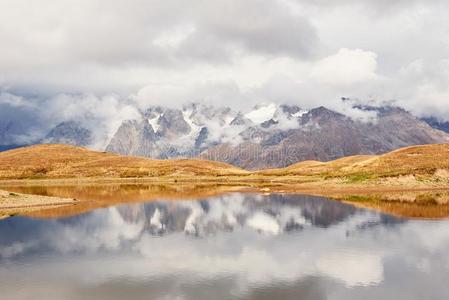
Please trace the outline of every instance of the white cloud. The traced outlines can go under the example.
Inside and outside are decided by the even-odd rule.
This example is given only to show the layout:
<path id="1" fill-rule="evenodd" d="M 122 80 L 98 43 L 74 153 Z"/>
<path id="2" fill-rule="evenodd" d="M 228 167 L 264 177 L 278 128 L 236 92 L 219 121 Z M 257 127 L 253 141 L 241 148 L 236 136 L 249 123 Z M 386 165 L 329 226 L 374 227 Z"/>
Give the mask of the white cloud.
<path id="1" fill-rule="evenodd" d="M 349 252 L 343 253 L 331 253 L 317 259 L 317 266 L 319 271 L 326 275 L 343 281 L 348 287 L 361 286 L 378 285 L 383 281 L 384 275 L 382 260 L 381 256 L 368 253 L 354 251 L 353 253 Z"/>
<path id="2" fill-rule="evenodd" d="M 0 95 L 0 104 L 5 105 L 7 105 L 13 107 L 28 107 L 33 106 L 33 104 L 25 99 L 23 97 L 6 92 L 1 92 Z"/>
<path id="3" fill-rule="evenodd" d="M 350 49 L 342 48 L 335 54 L 319 60 L 312 68 L 311 77 L 321 83 L 335 85 L 349 85 L 377 79 L 376 71 L 377 65 L 377 56 L 375 53 L 358 49 Z"/>
<path id="4" fill-rule="evenodd" d="M 155 69 L 177 72 L 186 68 L 195 68 L 202 65 L 220 65 L 232 63 L 235 57 L 252 55 L 306 58 L 310 56 L 317 40 L 315 30 L 305 17 L 293 15 L 280 0 L 268 2 L 261 0 L 249 0 L 244 2 L 236 0 L 198 1 L 190 3 L 180 0 L 157 1 L 87 0 L 76 1 L 68 0 L 44 0 L 39 3 L 31 3 L 25 0 L 5 0 L 0 3 L 0 39 L 2 43 L 2 53 L 0 57 L 0 72 L 5 83 L 24 88 L 32 86 L 42 91 L 61 92 L 130 92 L 148 82 L 147 75 L 153 73 Z M 293 39 L 290 30 L 295 31 Z"/>
<path id="5" fill-rule="evenodd" d="M 194 1 L 169 0 L 165 1 L 43 0 L 38 3 L 22 0 L 2 0 L 0 4 L 0 39 L 2 47 L 0 58 L 1 118 L 20 120 L 25 131 L 18 139 L 25 141 L 46 131 L 50 125 L 70 116 L 92 121 L 98 114 L 98 123 L 89 121 L 87 125 L 108 124 L 102 135 L 107 137 L 121 119 L 135 116 L 137 111 L 150 105 L 179 106 L 187 102 L 197 101 L 246 111 L 257 103 L 281 103 L 296 104 L 306 109 L 322 105 L 350 115 L 357 119 L 372 119 L 342 105 L 339 97 L 382 101 L 394 99 L 400 105 L 420 116 L 435 115 L 443 120 L 449 120 L 448 96 L 449 6 L 448 1 L 374 1 L 280 0 L 270 1 L 256 0 L 240 1 L 236 0 Z M 50 111 L 43 117 L 31 117 L 34 106 L 37 111 Z"/>
<path id="6" fill-rule="evenodd" d="M 265 213 L 255 213 L 251 218 L 247 220 L 247 225 L 257 231 L 264 233 L 270 234 L 277 235 L 281 233 L 281 229 L 280 225 L 274 217 L 269 215 Z"/>
<path id="7" fill-rule="evenodd" d="M 133 106 L 116 95 L 106 95 L 102 97 L 98 97 L 94 95 L 74 95 L 62 94 L 48 100 L 50 102 L 43 105 L 50 108 L 39 113 L 53 122 L 60 122 L 68 120 L 78 120 L 88 129 L 92 130 L 94 143 L 91 147 L 95 149 L 104 149 L 123 121 L 131 119 L 138 119 L 140 115 L 139 111 Z"/>

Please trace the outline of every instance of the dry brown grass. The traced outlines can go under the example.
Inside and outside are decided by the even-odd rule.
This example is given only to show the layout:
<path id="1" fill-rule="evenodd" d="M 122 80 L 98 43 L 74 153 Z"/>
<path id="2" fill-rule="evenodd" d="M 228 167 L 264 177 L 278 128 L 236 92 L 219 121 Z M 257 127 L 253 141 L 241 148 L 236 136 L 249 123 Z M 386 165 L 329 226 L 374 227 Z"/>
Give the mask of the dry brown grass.
<path id="1" fill-rule="evenodd" d="M 126 201 L 140 201 L 167 197 L 173 199 L 189 197 L 195 198 L 250 188 L 256 192 L 300 193 L 326 196 L 350 202 L 355 205 L 379 210 L 400 216 L 424 218 L 449 218 L 449 193 L 415 198 L 402 194 L 389 198 L 374 196 L 353 197 L 353 195 L 375 192 L 383 195 L 392 190 L 399 191 L 436 190 L 449 188 L 449 144 L 407 147 L 380 156 L 352 156 L 329 162 L 307 161 L 298 163 L 285 168 L 250 172 L 223 163 L 192 159 L 162 160 L 122 156 L 109 153 L 90 151 L 84 148 L 60 145 L 38 145 L 0 153 L 0 184 L 5 187 L 10 184 L 9 192 L 0 192 L 0 218 L 17 213 L 29 213 L 42 217 L 47 216 L 76 214 L 96 208 Z M 80 201 L 75 205 L 54 207 L 55 205 L 69 204 L 67 198 L 74 198 L 76 194 L 65 193 L 63 188 L 53 187 L 54 193 L 43 193 L 34 189 L 61 183 L 66 184 L 77 183 L 76 198 Z M 105 189 L 104 184 L 113 183 L 136 184 L 147 182 L 152 185 L 145 189 L 122 186 L 115 190 Z M 93 194 L 78 184 L 96 184 L 103 184 L 95 195 L 96 201 L 88 201 Z M 20 192 L 61 197 L 57 198 L 19 194 Z M 21 190 L 10 185 L 22 185 Z"/>
<path id="2" fill-rule="evenodd" d="M 91 151 L 83 148 L 64 145 L 36 145 L 28 147 L 12 150 L 0 153 L 0 179 L 50 179 L 73 178 L 94 178 L 98 177 L 111 178 L 158 177 L 171 176 L 175 177 L 198 176 L 227 176 L 244 174 L 248 172 L 224 163 L 195 159 L 159 160 L 138 157 L 122 156 L 110 153 Z"/>
<path id="3" fill-rule="evenodd" d="M 363 162 L 377 157 L 378 156 L 362 155 L 358 155 L 356 156 L 352 156 L 346 157 L 332 161 L 328 162 L 312 161 L 305 161 L 294 164 L 284 168 L 263 170 L 257 173 L 264 175 L 276 175 L 281 176 L 290 175 L 297 176 L 324 175 L 338 171 L 348 166 Z"/>
<path id="4" fill-rule="evenodd" d="M 66 179 L 75 180 L 100 180 L 107 179 L 160 181 L 161 182 L 208 182 L 242 184 L 262 183 L 271 184 L 275 183 L 312 185 L 341 186 L 355 185 L 400 186 L 449 186 L 449 144 L 437 144 L 403 148 L 383 155 L 365 155 L 351 156 L 328 162 L 308 161 L 298 163 L 285 168 L 249 172 L 224 163 L 195 159 L 157 160 L 138 157 L 121 156 L 115 154 L 91 151 L 83 148 L 61 145 L 39 145 L 17 149 L 0 153 L 0 183 L 4 184 L 6 180 L 23 179 L 60 180 Z"/>
<path id="5" fill-rule="evenodd" d="M 399 149 L 377 157 L 371 160 L 366 161 L 362 163 L 351 166 L 344 170 L 346 173 L 355 172 L 361 172 L 378 174 L 381 176 L 387 176 L 410 175 L 434 175 L 437 170 L 449 170 L 449 144 L 435 144 L 433 145 L 427 145 L 408 147 Z"/>
<path id="6" fill-rule="evenodd" d="M 374 156 L 372 155 L 362 155 L 347 157 L 333 161 L 327 162 L 301 162 L 282 169 L 265 170 L 258 173 L 261 175 L 268 176 L 320 176 L 324 179 L 331 179 L 342 178 L 354 182 L 360 182 L 372 180 L 381 180 L 385 178 L 392 178 L 396 179 L 401 178 L 398 183 L 405 184 L 408 179 L 424 180 L 431 179 L 443 181 L 449 179 L 448 173 L 449 167 L 449 144 L 435 144 L 431 145 L 425 145 L 402 148 L 383 155 Z"/>

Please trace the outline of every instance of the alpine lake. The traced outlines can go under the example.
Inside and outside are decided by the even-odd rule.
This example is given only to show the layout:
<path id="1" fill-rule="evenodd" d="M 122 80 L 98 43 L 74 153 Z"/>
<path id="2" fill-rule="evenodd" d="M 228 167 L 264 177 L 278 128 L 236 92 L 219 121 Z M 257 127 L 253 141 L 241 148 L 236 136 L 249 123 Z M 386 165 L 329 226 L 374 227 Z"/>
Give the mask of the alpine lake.
<path id="1" fill-rule="evenodd" d="M 25 299 L 255 299 L 376 299 L 449 299 L 449 221 L 444 214 L 447 205 L 441 200 L 424 202 L 416 209 L 416 201 L 390 201 L 383 208 L 359 198 L 353 198 L 354 203 L 310 195 L 248 192 L 240 189 L 206 188 L 199 187 L 186 190 L 175 187 L 156 187 L 149 185 L 99 185 L 93 186 L 14 186 L 7 190 L 23 193 L 77 198 L 81 200 L 76 204 L 19 214 L 0 220 L 0 298 L 12 300 Z M 414 215 L 417 209 L 424 213 Z"/>

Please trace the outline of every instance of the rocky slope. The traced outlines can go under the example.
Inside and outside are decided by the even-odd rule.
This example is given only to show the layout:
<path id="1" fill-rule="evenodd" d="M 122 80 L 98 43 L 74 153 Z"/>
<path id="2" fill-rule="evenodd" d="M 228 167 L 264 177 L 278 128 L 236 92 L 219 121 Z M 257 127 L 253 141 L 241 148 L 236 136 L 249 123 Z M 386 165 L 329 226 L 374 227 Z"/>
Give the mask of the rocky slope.
<path id="1" fill-rule="evenodd" d="M 334 112 L 323 107 L 319 107 L 305 114 L 298 120 L 300 127 L 287 130 L 275 129 L 271 131 L 253 129 L 252 136 L 258 137 L 248 139 L 238 145 L 222 145 L 207 150 L 202 156 L 207 158 L 226 162 L 250 169 L 258 169 L 270 167 L 283 167 L 299 161 L 310 160 L 328 161 L 347 156 L 359 154 L 381 154 L 399 148 L 411 145 L 448 142 L 448 135 L 432 128 L 427 124 L 419 120 L 400 108 L 391 108 L 376 110 L 377 118 L 374 122 L 366 122 L 356 121 L 341 114 Z"/>
<path id="2" fill-rule="evenodd" d="M 259 169 L 271 167 L 284 167 L 300 161 L 309 160 L 327 161 L 356 154 L 381 154 L 398 148 L 412 145 L 449 142 L 449 135 L 436 129 L 402 109 L 395 107 L 376 108 L 372 107 L 355 107 L 358 113 L 368 115 L 369 119 L 353 118 L 320 106 L 307 112 L 296 106 L 278 105 L 273 104 L 256 107 L 252 111 L 244 113 L 234 111 L 228 108 L 219 108 L 197 104 L 190 104 L 181 109 L 168 109 L 161 107 L 152 107 L 142 114 L 142 119 L 124 122 L 112 139 L 106 150 L 122 154 L 160 158 L 181 157 L 200 157 L 212 160 L 225 162 L 248 169 Z"/>
<path id="3" fill-rule="evenodd" d="M 73 121 L 66 121 L 68 122 L 63 122 L 54 127 L 40 143 L 59 144 L 64 144 L 78 146 L 89 146 L 92 142 L 92 133 L 87 129 L 83 128 L 81 124 L 77 122 Z"/>
<path id="4" fill-rule="evenodd" d="M 150 108 L 143 113 L 141 120 L 133 120 L 124 122 L 120 127 L 107 147 L 107 151 L 123 154 L 153 157 L 157 158 L 184 157 L 196 157 L 204 150 L 212 146 L 233 138 L 237 137 L 238 133 L 232 128 L 243 126 L 236 124 L 230 124 L 234 121 L 239 123 L 238 115 L 229 108 L 213 108 L 215 107 L 196 104 L 192 104 L 180 109 L 171 109 L 160 107 L 154 107 Z"/>

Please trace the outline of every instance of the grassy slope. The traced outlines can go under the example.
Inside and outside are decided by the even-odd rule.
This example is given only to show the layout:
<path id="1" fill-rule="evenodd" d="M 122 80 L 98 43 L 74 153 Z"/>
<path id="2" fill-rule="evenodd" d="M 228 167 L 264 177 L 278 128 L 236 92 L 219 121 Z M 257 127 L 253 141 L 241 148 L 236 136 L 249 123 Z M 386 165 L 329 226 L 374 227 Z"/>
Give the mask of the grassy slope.
<path id="1" fill-rule="evenodd" d="M 402 148 L 383 155 L 376 156 L 364 155 L 346 157 L 334 161 L 326 162 L 309 161 L 297 163 L 286 168 L 260 171 L 259 174 L 267 176 L 319 176 L 325 179 L 340 178 L 346 179 L 350 181 L 362 181 L 411 175 L 417 178 L 427 178 L 438 177 L 442 179 L 449 176 L 449 144 L 434 144 L 432 145 L 425 145 Z"/>
<path id="2" fill-rule="evenodd" d="M 75 206 L 52 206 L 65 204 L 64 199 L 44 198 L 29 196 L 19 198 L 20 194 L 0 191 L 0 219 L 12 214 L 40 210 L 47 203 L 51 209 L 44 214 L 48 215 L 78 213 L 122 199 L 136 199 L 167 196 L 173 198 L 180 193 L 184 198 L 188 191 L 194 197 L 224 192 L 248 186 L 258 192 L 301 193 L 330 196 L 366 208 L 373 208 L 400 216 L 426 218 L 449 217 L 449 194 L 441 190 L 449 188 L 449 145 L 431 145 L 408 147 L 378 156 L 352 156 L 329 162 L 306 161 L 295 164 L 286 168 L 249 172 L 227 164 L 202 160 L 156 160 L 144 158 L 123 156 L 107 153 L 91 151 L 83 148 L 60 145 L 37 145 L 0 153 L 0 184 L 6 187 L 12 183 L 7 179 L 19 179 L 14 183 L 23 186 L 24 184 L 39 187 L 64 181 L 55 179 L 75 179 L 83 178 L 92 183 L 106 179 L 138 183 L 138 178 L 147 178 L 151 181 L 165 181 L 169 184 L 178 179 L 178 184 L 165 186 L 155 191 L 153 186 L 147 193 L 141 194 L 140 190 L 130 196 L 129 191 L 120 186 L 121 194 L 114 192 L 114 198 L 95 202 L 81 201 Z M 435 195 L 426 194 L 407 196 L 394 194 L 390 200 L 384 197 L 390 193 L 402 193 L 406 190 L 434 190 Z M 179 190 L 181 181 L 193 190 Z M 193 187 L 194 182 L 205 184 L 204 188 Z M 66 197 L 72 196 L 59 192 L 55 195 Z M 372 191 L 379 192 L 381 196 L 371 196 Z M 45 182 L 26 179 L 50 179 Z M 83 194 L 78 190 L 75 194 L 79 197 Z M 226 185 L 218 188 L 213 184 Z M 227 185 L 240 185 L 231 188 Z M 12 209 L 11 203 L 18 207 Z M 100 192 L 104 192 L 103 185 Z"/>
<path id="3" fill-rule="evenodd" d="M 0 153 L 0 179 L 52 179 L 75 178 L 179 178 L 185 180 L 191 178 L 214 178 L 218 181 L 223 180 L 229 180 L 235 182 L 260 181 L 310 182 L 317 182 L 329 179 L 336 179 L 344 182 L 355 183 L 383 180 L 387 178 L 396 178 L 407 175 L 413 176 L 414 180 L 429 179 L 440 179 L 449 185 L 449 144 L 406 147 L 380 156 L 367 155 L 351 156 L 328 162 L 307 161 L 298 163 L 285 168 L 264 170 L 252 173 L 224 163 L 193 159 L 163 160 L 124 156 L 108 153 L 91 151 L 83 148 L 61 145 L 37 145 L 8 151 Z"/>
<path id="4" fill-rule="evenodd" d="M 201 160 L 189 160 L 185 159 L 175 160 L 156 160 L 152 159 L 117 155 L 116 154 L 91 151 L 83 148 L 64 145 L 35 145 L 30 147 L 20 148 L 0 153 L 0 179 L 47 179 L 104 177 L 113 178 L 177 176 L 225 176 L 245 174 L 245 171 L 224 163 Z"/>

